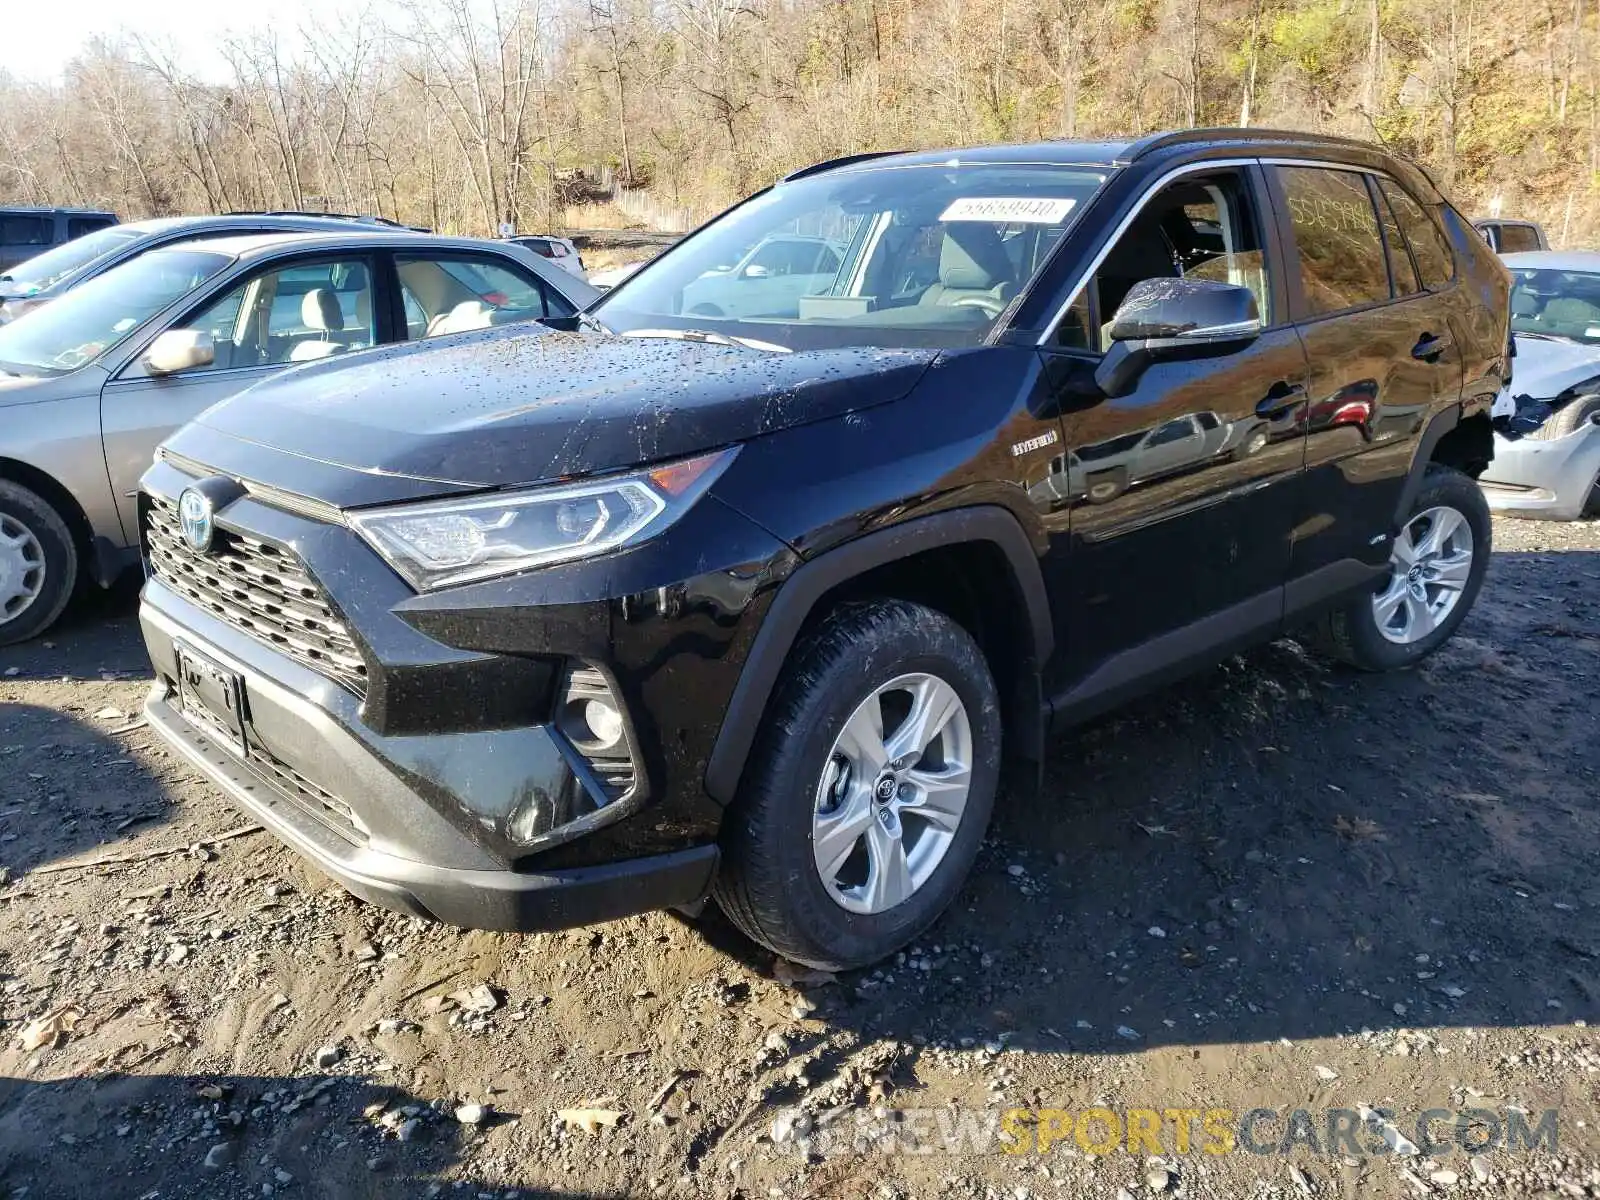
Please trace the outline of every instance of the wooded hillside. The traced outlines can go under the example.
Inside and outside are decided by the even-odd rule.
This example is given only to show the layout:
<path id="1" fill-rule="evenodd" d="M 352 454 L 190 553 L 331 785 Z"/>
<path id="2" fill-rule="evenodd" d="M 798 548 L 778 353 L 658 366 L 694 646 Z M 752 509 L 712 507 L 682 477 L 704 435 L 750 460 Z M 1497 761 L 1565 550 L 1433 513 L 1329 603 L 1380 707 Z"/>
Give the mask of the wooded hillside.
<path id="1" fill-rule="evenodd" d="M 321 207 L 378 213 L 444 230 L 484 233 L 508 218 L 525 231 L 562 223 L 568 206 L 604 196 L 591 182 L 603 175 L 645 190 L 628 198 L 702 218 L 796 166 L 857 150 L 1132 133 L 1192 124 L 1255 124 L 1317 129 L 1379 140 L 1422 161 L 1467 210 L 1539 217 L 1558 244 L 1600 244 L 1600 0 L 791 0 L 417 0 L 383 24 L 364 19 L 227 43 L 229 82 L 194 79 L 159 46 L 132 39 L 94 43 L 55 86 L 0 77 L 0 200 L 105 204 L 127 217 L 212 209 Z"/>

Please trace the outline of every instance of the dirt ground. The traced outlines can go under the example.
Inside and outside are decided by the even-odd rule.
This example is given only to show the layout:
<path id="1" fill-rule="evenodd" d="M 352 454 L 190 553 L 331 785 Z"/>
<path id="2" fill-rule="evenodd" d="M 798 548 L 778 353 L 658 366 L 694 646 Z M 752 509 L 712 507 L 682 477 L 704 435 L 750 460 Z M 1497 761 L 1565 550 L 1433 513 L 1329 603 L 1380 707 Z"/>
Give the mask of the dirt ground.
<path id="1" fill-rule="evenodd" d="M 1073 1197 L 1600 1196 L 1600 924 L 1600 694 L 1600 526 L 1499 522 L 1488 586 L 1459 636 L 1422 669 L 1379 679 L 1335 669 L 1287 640 L 1238 659 L 1060 741 L 1041 803 L 1002 798 L 991 839 L 961 900 L 918 949 L 882 969 L 831 980 L 799 980 L 716 920 L 657 915 L 548 936 L 471 934 L 392 915 L 354 901 L 242 819 L 136 720 L 148 679 L 130 590 L 93 600 L 48 639 L 0 653 L 0 1197 L 790 1197 Z M 1177 1143 L 1178 1116 L 1151 1142 L 1094 1154 L 1136 1109 L 1273 1110 L 1253 1124 L 1252 1147 Z M 1465 1154 L 1447 1118 L 1434 1154 L 1417 1149 L 1416 1112 L 1483 1110 L 1463 1127 L 1489 1131 L 1556 1109 L 1556 1148 Z M 1354 1143 L 1330 1144 L 1326 1110 L 1386 1109 Z M 1013 1141 L 947 1138 L 959 1119 L 1001 1123 Z M 1072 1113 L 1110 1109 L 1085 1128 Z"/>

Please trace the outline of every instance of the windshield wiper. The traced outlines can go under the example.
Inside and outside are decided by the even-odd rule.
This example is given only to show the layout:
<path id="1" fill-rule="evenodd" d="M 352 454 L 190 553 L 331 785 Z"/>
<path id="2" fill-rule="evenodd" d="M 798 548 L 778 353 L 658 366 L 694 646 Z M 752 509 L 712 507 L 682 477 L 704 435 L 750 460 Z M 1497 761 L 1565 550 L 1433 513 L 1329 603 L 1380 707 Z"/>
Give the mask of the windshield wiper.
<path id="1" fill-rule="evenodd" d="M 739 347 L 767 352 L 790 353 L 791 348 L 773 343 L 695 328 L 682 329 L 639 329 L 626 331 L 623 336 L 645 338 L 660 338 Z"/>

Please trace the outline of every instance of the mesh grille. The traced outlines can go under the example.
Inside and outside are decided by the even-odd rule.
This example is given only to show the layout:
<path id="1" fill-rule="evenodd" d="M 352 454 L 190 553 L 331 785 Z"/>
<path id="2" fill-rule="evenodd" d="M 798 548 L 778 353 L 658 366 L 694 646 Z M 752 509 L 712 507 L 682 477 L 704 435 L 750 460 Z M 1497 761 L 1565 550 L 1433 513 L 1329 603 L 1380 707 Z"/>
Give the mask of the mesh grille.
<path id="1" fill-rule="evenodd" d="M 193 550 L 182 537 L 176 505 L 150 496 L 147 523 L 151 569 L 168 586 L 233 627 L 330 678 L 364 699 L 368 670 L 345 625 L 334 612 L 322 589 L 293 553 L 243 535 L 218 530 L 212 552 L 203 555 Z"/>
<path id="2" fill-rule="evenodd" d="M 367 834 L 349 806 L 278 759 L 258 743 L 250 746 L 249 763 L 281 793 L 299 805 L 341 837 L 355 844 L 366 844 Z"/>

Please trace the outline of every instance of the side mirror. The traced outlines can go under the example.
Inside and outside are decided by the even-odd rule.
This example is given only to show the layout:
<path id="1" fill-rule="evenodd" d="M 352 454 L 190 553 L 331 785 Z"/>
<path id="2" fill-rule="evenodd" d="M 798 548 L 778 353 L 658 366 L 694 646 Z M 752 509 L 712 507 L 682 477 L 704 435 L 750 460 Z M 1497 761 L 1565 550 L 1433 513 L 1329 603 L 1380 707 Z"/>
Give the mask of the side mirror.
<path id="1" fill-rule="evenodd" d="M 743 271 L 743 277 L 750 279 L 756 279 L 765 278 L 770 275 L 770 271 L 766 266 L 759 264 L 752 264 Z"/>
<path id="2" fill-rule="evenodd" d="M 167 375 L 193 368 L 212 365 L 215 361 L 215 349 L 212 333 L 199 330 L 166 330 L 154 340 L 143 356 L 146 369 L 152 375 Z"/>
<path id="3" fill-rule="evenodd" d="M 1164 278 L 1140 281 L 1130 289 L 1112 319 L 1109 334 L 1112 344 L 1094 375 L 1103 394 L 1113 398 L 1128 394 L 1146 369 L 1155 362 L 1201 358 L 1238 349 L 1258 337 L 1262 326 L 1253 292 L 1241 286 L 1200 279 Z"/>

